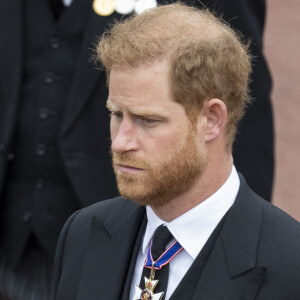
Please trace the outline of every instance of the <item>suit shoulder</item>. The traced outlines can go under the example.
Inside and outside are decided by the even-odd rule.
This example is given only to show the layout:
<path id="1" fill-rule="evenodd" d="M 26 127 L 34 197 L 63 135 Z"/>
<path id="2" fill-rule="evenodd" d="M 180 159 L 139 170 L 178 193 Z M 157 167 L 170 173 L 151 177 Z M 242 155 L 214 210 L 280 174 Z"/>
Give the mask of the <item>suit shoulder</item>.
<path id="1" fill-rule="evenodd" d="M 286 231 L 289 232 L 294 231 L 299 234 L 299 239 L 300 237 L 300 223 L 288 214 L 279 208 L 265 201 L 264 200 L 263 206 L 264 204 L 264 223 L 267 225 L 271 225 L 276 227 L 278 231 L 278 235 L 281 232 L 285 233 Z"/>
<path id="2" fill-rule="evenodd" d="M 124 206 L 130 205 L 131 203 L 132 202 L 128 200 L 121 197 L 117 197 L 115 198 L 109 199 L 95 203 L 91 205 L 81 209 L 77 215 L 76 214 L 76 219 L 81 219 L 86 220 L 95 217 L 99 217 L 107 215 Z"/>
<path id="3" fill-rule="evenodd" d="M 129 200 L 119 197 L 115 198 L 109 199 L 95 203 L 78 211 L 69 218 L 73 221 L 67 220 L 69 221 L 65 224 L 69 224 L 68 231 L 76 231 L 77 235 L 81 233 L 83 236 L 85 232 L 90 231 L 90 224 L 94 218 L 101 222 L 106 222 L 107 220 L 114 219 L 118 220 L 120 217 L 121 219 L 123 214 L 125 211 L 127 216 L 136 210 L 140 206 Z"/>
<path id="4" fill-rule="evenodd" d="M 300 270 L 300 258 L 299 254 L 300 250 L 300 223 L 283 211 L 269 203 L 264 203 L 263 224 L 261 232 L 261 237 L 260 248 L 263 253 L 267 253 L 267 259 L 269 262 L 273 261 L 276 265 L 281 267 L 282 273 L 286 267 L 290 272 L 294 269 L 295 273 L 300 274 L 297 270 Z"/>
<path id="5" fill-rule="evenodd" d="M 267 229 L 276 228 L 277 232 L 277 235 L 281 233 L 288 233 L 294 230 L 299 236 L 300 230 L 300 223 L 285 212 L 284 211 L 265 200 L 254 192 L 246 183 L 244 178 L 239 173 L 241 181 L 242 197 L 246 197 L 246 201 L 251 205 L 247 205 L 247 210 L 252 210 L 251 214 L 256 214 L 258 210 L 262 208 L 263 214 L 263 227 Z"/>

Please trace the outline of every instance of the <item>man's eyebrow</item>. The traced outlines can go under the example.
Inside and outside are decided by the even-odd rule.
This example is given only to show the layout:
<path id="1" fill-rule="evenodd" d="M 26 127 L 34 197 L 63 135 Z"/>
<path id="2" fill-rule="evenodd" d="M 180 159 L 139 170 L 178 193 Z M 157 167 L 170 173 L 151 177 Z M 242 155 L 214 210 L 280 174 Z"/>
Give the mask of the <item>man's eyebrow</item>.
<path id="1" fill-rule="evenodd" d="M 106 108 L 111 111 L 112 109 L 113 111 L 113 108 L 111 103 L 108 99 L 106 103 Z"/>
<path id="2" fill-rule="evenodd" d="M 139 108 L 135 108 L 129 112 L 130 114 L 135 116 L 149 118 L 158 118 L 163 120 L 167 120 L 168 118 L 160 112 L 155 110 L 153 111 L 147 110 L 149 109 Z M 116 111 L 119 109 L 108 99 L 106 103 L 106 106 L 109 111 Z"/>
<path id="3" fill-rule="evenodd" d="M 139 117 L 152 118 L 158 118 L 163 120 L 167 120 L 168 118 L 160 112 L 154 111 L 149 111 L 141 109 L 142 110 L 135 110 L 131 111 L 131 114 Z"/>
<path id="4" fill-rule="evenodd" d="M 139 116 L 149 117 L 153 117 L 157 116 L 158 117 L 162 115 L 160 114 L 155 112 L 151 112 L 142 110 L 140 111 L 133 111 L 132 114 Z"/>

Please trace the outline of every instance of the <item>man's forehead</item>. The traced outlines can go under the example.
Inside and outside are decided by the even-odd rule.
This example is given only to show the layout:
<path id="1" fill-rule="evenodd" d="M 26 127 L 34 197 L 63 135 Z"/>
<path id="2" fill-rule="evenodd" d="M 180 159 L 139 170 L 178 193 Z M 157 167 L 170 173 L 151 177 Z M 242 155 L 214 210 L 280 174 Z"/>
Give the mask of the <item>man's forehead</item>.
<path id="1" fill-rule="evenodd" d="M 132 114 L 143 116 L 155 116 L 153 115 L 161 116 L 166 115 L 165 110 L 166 112 L 166 108 L 169 108 L 169 104 L 165 105 L 161 103 L 157 104 L 158 103 L 154 104 L 150 101 L 141 101 L 137 102 L 133 100 L 124 98 L 122 97 L 115 99 L 117 98 L 111 98 L 109 97 L 106 104 L 107 108 L 112 111 L 120 111 L 124 112 L 127 111 Z"/>
<path id="2" fill-rule="evenodd" d="M 109 99 L 114 102 L 129 102 L 132 100 L 137 101 L 141 98 L 151 102 L 160 100 L 163 98 L 171 98 L 170 91 L 169 78 L 166 64 L 155 64 L 150 66 L 130 67 L 115 67 L 110 71 L 109 92 Z"/>
<path id="3" fill-rule="evenodd" d="M 128 65 L 113 65 L 110 71 L 110 77 L 115 76 L 119 76 L 123 74 L 127 74 L 133 76 L 133 75 L 137 75 L 144 72 L 150 73 L 154 75 L 155 74 L 168 73 L 168 72 L 170 68 L 170 63 L 168 58 L 164 58 L 156 61 L 143 62 L 134 66 Z"/>

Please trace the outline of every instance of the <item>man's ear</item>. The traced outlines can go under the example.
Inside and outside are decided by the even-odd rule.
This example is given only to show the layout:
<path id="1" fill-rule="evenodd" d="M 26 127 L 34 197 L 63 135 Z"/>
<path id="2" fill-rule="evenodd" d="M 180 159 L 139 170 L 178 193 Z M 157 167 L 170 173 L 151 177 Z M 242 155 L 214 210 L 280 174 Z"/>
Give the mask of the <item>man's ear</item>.
<path id="1" fill-rule="evenodd" d="M 204 130 L 204 138 L 206 142 L 209 142 L 214 140 L 217 139 L 224 130 L 227 122 L 227 108 L 223 101 L 214 98 L 209 100 L 204 103 L 202 111 L 202 115 L 206 120 L 206 124 Z"/>

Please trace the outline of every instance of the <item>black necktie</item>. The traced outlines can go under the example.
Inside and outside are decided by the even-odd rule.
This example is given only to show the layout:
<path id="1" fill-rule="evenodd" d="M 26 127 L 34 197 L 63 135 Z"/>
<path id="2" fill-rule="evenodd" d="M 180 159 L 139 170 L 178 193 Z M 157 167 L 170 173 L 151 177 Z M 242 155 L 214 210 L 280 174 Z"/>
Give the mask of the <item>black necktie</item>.
<path id="1" fill-rule="evenodd" d="M 50 4 L 50 6 L 52 9 L 55 19 L 58 19 L 60 15 L 65 7 L 62 1 L 63 0 L 49 0 Z"/>
<path id="2" fill-rule="evenodd" d="M 160 225 L 156 230 L 153 237 L 151 251 L 152 256 L 154 261 L 156 261 L 166 249 L 166 246 L 169 244 L 173 237 L 166 226 Z M 155 295 L 157 293 L 164 292 L 164 295 L 162 299 L 165 299 L 165 293 L 167 289 L 169 272 L 169 264 L 167 264 L 160 269 L 161 270 L 156 270 L 154 280 L 160 280 L 154 290 Z M 140 288 L 143 289 L 145 288 L 145 281 L 143 277 L 150 278 L 151 269 L 144 267 L 143 270 L 140 282 Z"/>

